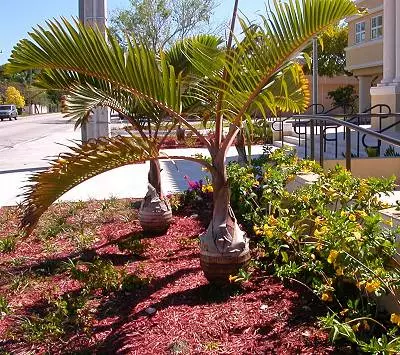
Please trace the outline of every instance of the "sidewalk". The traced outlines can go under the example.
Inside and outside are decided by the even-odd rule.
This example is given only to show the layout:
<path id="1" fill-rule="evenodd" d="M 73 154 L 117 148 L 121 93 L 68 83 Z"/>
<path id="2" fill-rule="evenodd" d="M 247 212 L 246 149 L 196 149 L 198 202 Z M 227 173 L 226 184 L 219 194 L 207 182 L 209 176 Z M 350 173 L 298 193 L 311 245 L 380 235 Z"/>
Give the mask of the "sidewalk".
<path id="1" fill-rule="evenodd" d="M 147 190 L 147 175 L 149 167 L 149 162 L 142 164 L 138 164 L 121 167 L 94 177 L 82 183 L 68 192 L 59 199 L 63 201 L 74 201 L 94 199 L 106 199 L 112 196 L 119 198 L 143 198 Z M 161 173 L 164 194 L 173 193 L 185 190 L 188 186 L 183 176 L 187 176 L 192 180 L 204 179 L 206 172 L 202 171 L 200 166 L 196 163 L 184 160 L 177 160 L 173 161 L 166 159 L 161 161 Z M 8 206 L 15 205 L 22 201 L 20 195 L 29 175 L 41 169 L 48 164 L 44 161 L 42 167 L 29 167 L 7 171 L 0 172 L 0 184 L 1 188 L 0 199 L 0 206 Z M 189 148 L 187 149 L 169 149 L 163 151 L 168 155 L 191 156 L 195 154 L 209 155 L 207 149 L 203 148 Z M 237 155 L 235 147 L 231 147 L 226 157 L 234 159 Z M 252 151 L 252 155 L 262 154 L 262 146 L 253 146 Z"/>

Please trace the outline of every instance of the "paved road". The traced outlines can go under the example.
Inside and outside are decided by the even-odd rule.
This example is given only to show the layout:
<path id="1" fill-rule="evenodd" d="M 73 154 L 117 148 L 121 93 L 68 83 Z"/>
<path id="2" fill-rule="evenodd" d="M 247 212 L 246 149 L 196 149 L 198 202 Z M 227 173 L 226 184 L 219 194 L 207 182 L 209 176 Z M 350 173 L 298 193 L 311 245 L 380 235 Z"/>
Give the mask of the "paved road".
<path id="1" fill-rule="evenodd" d="M 26 118 L 20 118 L 16 121 L 0 121 L 0 172 L 14 170 L 31 169 L 40 168 L 47 164 L 43 159 L 47 157 L 55 156 L 65 149 L 57 143 L 68 144 L 70 140 L 80 139 L 80 131 L 74 131 L 74 124 L 67 119 L 63 118 L 61 114 L 48 114 L 44 115 L 30 116 Z"/>

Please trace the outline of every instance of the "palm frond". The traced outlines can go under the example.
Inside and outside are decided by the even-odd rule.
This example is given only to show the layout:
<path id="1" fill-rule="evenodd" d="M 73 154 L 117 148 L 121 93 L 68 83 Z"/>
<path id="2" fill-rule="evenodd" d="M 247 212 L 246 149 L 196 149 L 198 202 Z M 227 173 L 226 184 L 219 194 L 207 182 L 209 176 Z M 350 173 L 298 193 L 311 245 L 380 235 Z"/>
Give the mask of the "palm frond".
<path id="1" fill-rule="evenodd" d="M 165 55 L 158 58 L 154 52 L 142 44 L 129 40 L 127 53 L 123 50 L 115 38 L 109 32 L 107 41 L 98 29 L 87 27 L 77 22 L 73 25 L 63 18 L 62 23 L 58 21 L 47 22 L 48 29 L 39 27 L 29 34 L 33 40 L 25 39 L 19 42 L 12 52 L 7 71 L 11 73 L 31 69 L 46 69 L 59 70 L 78 73 L 98 79 L 108 81 L 115 87 L 119 87 L 127 91 L 138 99 L 156 106 L 160 109 L 166 111 L 169 115 L 179 117 L 181 105 L 181 75 L 175 72 L 174 67 L 166 62 Z"/>
<path id="2" fill-rule="evenodd" d="M 23 214 L 21 221 L 21 225 L 27 234 L 31 233 L 35 227 L 41 215 L 47 210 L 49 206 L 65 193 L 74 187 L 87 180 L 106 171 L 119 167 L 158 157 L 158 151 L 153 143 L 133 136 L 129 137 L 123 137 L 119 136 L 114 138 L 101 138 L 97 140 L 93 140 L 83 145 L 78 144 L 70 147 L 71 152 L 62 154 L 57 158 L 52 161 L 50 166 L 44 171 L 36 173 L 30 176 L 28 183 L 23 194 L 22 210 Z"/>

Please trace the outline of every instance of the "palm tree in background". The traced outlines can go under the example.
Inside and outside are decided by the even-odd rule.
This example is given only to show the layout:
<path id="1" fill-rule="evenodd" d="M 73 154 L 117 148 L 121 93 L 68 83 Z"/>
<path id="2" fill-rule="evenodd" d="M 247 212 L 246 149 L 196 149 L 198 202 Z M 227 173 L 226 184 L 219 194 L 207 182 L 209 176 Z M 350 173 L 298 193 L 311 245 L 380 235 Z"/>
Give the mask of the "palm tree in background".
<path id="1" fill-rule="evenodd" d="M 7 70 L 13 72 L 31 69 L 42 69 L 57 83 L 74 78 L 75 91 L 85 98 L 92 96 L 83 93 L 88 90 L 93 91 L 101 87 L 110 99 L 120 94 L 141 107 L 157 110 L 193 132 L 209 150 L 211 159 L 172 157 L 188 159 L 200 163 L 211 173 L 213 188 L 213 215 L 207 232 L 201 236 L 201 263 L 206 276 L 211 281 L 225 280 L 249 260 L 248 240 L 240 229 L 230 205 L 230 192 L 225 163 L 227 151 L 234 141 L 243 124 L 256 111 L 263 115 L 267 112 L 287 111 L 300 112 L 308 105 L 308 88 L 299 66 L 291 62 L 313 37 L 330 25 L 344 18 L 359 13 L 352 0 L 290 0 L 286 2 L 275 1 L 257 30 L 245 20 L 239 20 L 243 38 L 239 39 L 233 35 L 238 3 L 236 0 L 233 13 L 230 35 L 224 51 L 216 51 L 196 42 L 189 42 L 182 45 L 182 51 L 197 73 L 185 81 L 182 72 L 169 64 L 163 52 L 157 53 L 131 39 L 126 53 L 111 34 L 106 41 L 99 31 L 77 24 L 73 25 L 66 21 L 48 23 L 49 29 L 38 28 L 31 35 L 31 39 L 21 40 L 14 49 Z M 104 138 L 85 145 L 73 147 L 73 151 L 56 159 L 48 169 L 31 177 L 32 185 L 27 186 L 23 204 L 24 212 L 22 224 L 28 234 L 34 228 L 43 212 L 60 196 L 83 181 L 112 168 L 145 160 L 156 160 L 161 158 L 155 141 L 133 136 L 127 137 Z M 187 119 L 187 115 L 182 111 L 185 99 L 199 102 L 198 115 L 205 113 L 204 107 L 213 108 L 207 113 L 215 122 L 215 130 L 213 139 L 206 138 Z M 229 130 L 224 136 L 223 131 L 224 122 L 229 122 Z"/>

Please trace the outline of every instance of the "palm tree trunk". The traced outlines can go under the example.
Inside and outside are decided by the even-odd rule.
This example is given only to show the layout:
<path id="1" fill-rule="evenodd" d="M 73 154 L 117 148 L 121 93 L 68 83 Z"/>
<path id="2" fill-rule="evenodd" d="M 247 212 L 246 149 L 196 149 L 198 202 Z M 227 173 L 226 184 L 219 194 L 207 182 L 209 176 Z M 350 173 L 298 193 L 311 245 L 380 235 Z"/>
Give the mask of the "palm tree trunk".
<path id="1" fill-rule="evenodd" d="M 240 166 L 244 166 L 246 165 L 248 161 L 246 152 L 245 143 L 245 138 L 243 132 L 243 127 L 238 134 L 236 139 L 236 143 L 235 146 L 238 153 L 238 163 Z"/>
<path id="2" fill-rule="evenodd" d="M 163 195 L 161 185 L 161 172 L 159 160 L 150 160 L 150 167 L 148 175 L 148 190 L 146 195 L 142 202 L 139 212 L 139 221 L 144 231 L 146 232 L 155 234 L 165 232 L 168 228 L 172 220 L 172 211 L 168 199 Z"/>
<path id="3" fill-rule="evenodd" d="M 151 160 L 150 163 L 150 167 L 148 175 L 148 183 L 152 186 L 154 187 L 155 191 L 160 198 L 162 199 L 161 181 L 161 172 L 160 163 L 158 159 L 156 160 Z"/>
<path id="4" fill-rule="evenodd" d="M 249 244 L 244 232 L 240 229 L 230 204 L 230 190 L 225 165 L 224 158 L 219 161 L 212 160 L 215 168 L 216 168 L 212 175 L 213 181 L 213 200 L 214 204 L 213 209 L 213 216 L 207 231 L 201 236 L 200 259 L 203 271 L 207 279 L 211 282 L 224 283 L 228 281 L 230 275 L 236 275 L 238 270 L 246 265 L 250 258 Z"/>

